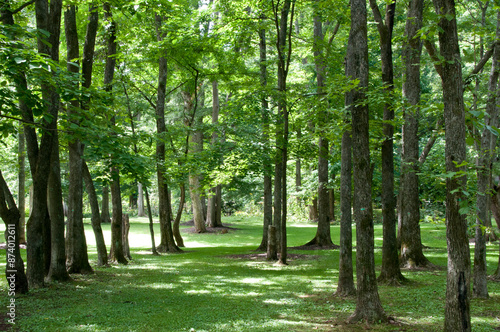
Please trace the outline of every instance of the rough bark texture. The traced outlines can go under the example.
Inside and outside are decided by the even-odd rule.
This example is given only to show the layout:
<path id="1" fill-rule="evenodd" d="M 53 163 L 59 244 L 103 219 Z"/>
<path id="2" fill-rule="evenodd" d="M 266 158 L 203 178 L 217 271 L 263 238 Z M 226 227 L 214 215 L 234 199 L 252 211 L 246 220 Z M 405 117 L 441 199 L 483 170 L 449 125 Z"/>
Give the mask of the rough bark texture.
<path id="1" fill-rule="evenodd" d="M 50 245 L 50 266 L 46 280 L 50 282 L 53 281 L 58 281 L 62 282 L 70 280 L 66 267 L 67 259 L 66 261 L 65 238 L 64 233 L 65 229 L 64 224 L 64 214 L 60 173 L 59 144 L 53 146 L 51 159 L 50 162 L 51 166 L 48 183 L 48 208 L 50 219 L 50 228 L 51 232 Z M 85 251 L 80 254 L 87 260 L 82 262 L 82 266 L 92 271 L 88 262 L 86 244 L 84 240 L 85 248 L 77 248 Z M 58 134 L 55 132 L 56 139 L 58 142 Z M 87 266 L 83 265 L 86 261 Z"/>
<path id="2" fill-rule="evenodd" d="M 120 181 L 120 175 L 118 167 L 114 166 L 111 169 L 111 182 L 110 186 L 113 214 L 112 212 L 111 227 L 111 238 L 110 261 L 122 264 L 127 264 L 128 262 L 123 254 L 122 231 L 123 216 Z M 115 56 L 117 52 L 116 29 L 116 23 L 113 19 L 110 4 L 106 2 L 103 7 L 105 12 L 104 19 L 107 21 L 108 27 L 106 32 L 107 36 L 107 54 L 104 73 L 104 82 L 105 90 L 111 94 L 114 74 L 116 64 L 116 60 Z M 113 115 L 111 121 L 112 125 L 115 126 L 115 117 Z"/>
<path id="3" fill-rule="evenodd" d="M 400 263 L 402 267 L 408 268 L 427 267 L 430 263 L 424 255 L 421 241 L 420 228 L 420 209 L 418 175 L 419 164 L 418 125 L 418 116 L 419 112 L 418 105 L 420 101 L 420 59 L 422 48 L 420 40 L 417 36 L 418 32 L 422 25 L 423 5 L 423 0 L 412 0 L 409 5 L 405 33 L 405 43 L 403 47 L 403 57 L 405 64 L 405 78 L 403 84 L 403 95 L 407 102 L 404 112 L 404 123 L 402 131 L 403 138 L 402 151 L 402 167 L 400 183 L 400 202 L 399 206 L 400 228 L 399 236 L 400 242 Z"/>
<path id="4" fill-rule="evenodd" d="M 319 128 L 318 159 L 318 225 L 315 237 L 305 245 L 313 245 L 328 248 L 333 248 L 333 243 L 331 239 L 330 224 L 330 208 L 328 184 L 329 179 L 328 168 L 329 144 L 325 131 L 320 124 Z M 321 101 L 324 88 L 324 79 L 325 65 L 323 57 L 323 50 L 324 36 L 322 28 L 322 16 L 317 12 L 314 17 L 314 52 L 316 73 L 318 100 Z M 319 105 L 320 110 L 318 116 L 318 122 L 327 124 L 328 120 L 328 114 L 325 109 L 326 105 Z"/>
<path id="5" fill-rule="evenodd" d="M 340 201 L 341 216 L 340 219 L 340 237 L 339 260 L 339 275 L 338 286 L 336 291 L 336 295 L 343 296 L 352 296 L 356 294 L 356 289 L 354 284 L 353 271 L 352 248 L 352 214 L 351 210 L 352 194 L 352 177 L 351 173 L 352 169 L 352 149 L 351 132 L 346 130 L 342 135 L 341 150 L 341 178 Z M 346 104 L 346 108 L 351 105 Z"/>
<path id="6" fill-rule="evenodd" d="M 478 152 L 477 167 L 477 184 L 476 207 L 477 214 L 476 225 L 474 255 L 473 284 L 473 297 L 488 298 L 487 279 L 486 246 L 486 241 L 485 228 L 487 219 L 490 218 L 490 197 L 491 165 L 493 161 L 497 138 L 485 127 L 481 135 L 480 148 Z M 488 84 L 488 88 L 489 94 L 486 109 L 488 115 L 485 119 L 485 126 L 498 127 L 498 108 L 497 104 L 498 96 L 498 89 L 500 54 L 500 46 L 496 44 L 494 51 L 491 73 Z M 497 27 L 496 38 L 500 41 L 500 11 L 497 15 Z"/>
<path id="7" fill-rule="evenodd" d="M 261 99 L 262 125 L 262 140 L 264 149 L 263 166 L 264 173 L 263 182 L 263 234 L 261 243 L 257 250 L 265 251 L 268 247 L 269 235 L 269 226 L 273 225 L 272 188 L 272 168 L 271 159 L 269 155 L 269 127 L 270 123 L 269 114 L 269 106 L 266 89 L 267 87 L 267 53 L 266 30 L 262 28 L 259 32 L 260 69 L 260 84 L 263 91 Z"/>
<path id="8" fill-rule="evenodd" d="M 53 146 L 58 143 L 52 132 L 56 131 L 59 106 L 59 97 L 55 89 L 47 83 L 42 83 L 42 96 L 47 105 L 46 114 L 51 116 L 50 123 L 43 119 L 42 126 L 43 130 L 39 148 L 38 146 L 37 135 L 33 127 L 25 126 L 28 154 L 33 181 L 33 209 L 27 224 L 27 238 L 28 242 L 27 253 L 27 275 L 30 288 L 42 287 L 44 283 L 44 278 L 46 271 L 46 262 L 51 258 L 46 256 L 46 249 L 51 247 L 44 234 L 48 234 L 51 222 L 47 223 L 48 210 L 47 203 L 47 188 L 50 169 L 50 159 Z M 36 0 L 35 5 L 36 24 L 38 29 L 42 29 L 49 32 L 48 41 L 50 45 L 45 44 L 41 37 L 38 38 L 38 50 L 40 54 L 48 55 L 55 61 L 59 61 L 59 42 L 62 1 L 58 0 L 51 1 L 50 6 L 46 0 Z M 33 115 L 30 109 L 21 107 L 23 118 L 28 123 L 33 122 Z"/>
<path id="9" fill-rule="evenodd" d="M 103 223 L 110 223 L 111 221 L 110 213 L 109 200 L 109 186 L 110 185 L 106 184 L 102 187 L 102 191 L 101 212 L 101 219 Z"/>
<path id="10" fill-rule="evenodd" d="M 3 220 L 6 226 L 5 235 L 5 239 L 7 244 L 6 255 L 6 266 L 5 273 L 10 289 L 10 284 L 14 281 L 14 289 L 16 294 L 24 294 L 28 292 L 28 280 L 25 273 L 24 262 L 22 258 L 19 246 L 19 219 L 20 213 L 15 203 L 11 193 L 0 170 L 0 216 Z"/>
<path id="11" fill-rule="evenodd" d="M 206 232 L 205 220 L 203 211 L 203 207 L 201 197 L 202 192 L 200 182 L 200 175 L 196 174 L 196 172 L 191 172 L 189 176 L 189 189 L 193 212 L 193 216 L 195 232 L 200 233 Z M 190 141 L 190 153 L 194 155 L 202 151 L 202 133 L 200 130 L 196 130 L 191 136 Z"/>
<path id="12" fill-rule="evenodd" d="M 352 80 L 359 80 L 358 86 L 348 93 L 349 105 L 353 105 L 352 110 L 352 138 L 353 156 L 354 200 L 354 216 L 356 223 L 357 249 L 356 258 L 357 286 L 357 297 L 356 310 L 349 319 L 350 322 L 362 321 L 373 322 L 387 322 L 387 317 L 383 309 L 379 298 L 375 271 L 374 248 L 374 231 L 371 193 L 372 175 L 370 163 L 369 138 L 369 111 L 365 99 L 365 90 L 368 86 L 368 74 L 367 13 L 365 0 L 351 0 L 351 27 L 347 49 L 346 75 Z"/>
<path id="13" fill-rule="evenodd" d="M 18 208 L 20 213 L 19 228 L 19 244 L 26 244 L 26 231 L 25 227 L 26 221 L 26 215 L 25 211 L 26 207 L 26 192 L 25 188 L 26 180 L 26 175 L 25 173 L 26 169 L 25 140 L 24 129 L 21 125 L 19 128 L 18 145 L 18 162 L 19 166 L 18 177 Z"/>
<path id="14" fill-rule="evenodd" d="M 128 237 L 130 228 L 130 221 L 129 216 L 128 214 L 124 214 L 122 220 L 123 220 L 122 229 L 122 236 L 123 250 L 123 254 L 128 260 L 132 259 L 130 252 L 130 249 Z"/>
<path id="15" fill-rule="evenodd" d="M 382 203 L 383 233 L 382 266 L 378 281 L 393 285 L 397 285 L 406 280 L 400 271 L 397 243 L 396 230 L 396 216 L 395 211 L 396 205 L 396 201 L 394 193 L 394 148 L 393 140 L 394 132 L 394 127 L 391 122 L 394 120 L 394 111 L 392 103 L 389 101 L 385 103 L 383 117 L 384 121 L 383 128 L 384 141 L 382 143 L 381 153 L 382 165 Z M 383 19 L 377 4 L 376 0 L 370 0 L 370 4 L 379 31 L 381 55 L 382 79 L 385 86 L 386 98 L 391 101 L 394 88 L 394 75 L 392 49 L 392 38 L 396 5 L 395 1 L 386 5 L 385 14 L 385 19 Z"/>
<path id="16" fill-rule="evenodd" d="M 447 282 L 444 331 L 471 331 L 470 304 L 470 260 L 469 243 L 467 235 L 467 225 L 465 215 L 460 213 L 461 203 L 467 201 L 463 192 L 466 188 L 466 175 L 458 175 L 446 180 L 446 215 L 448 258 Z M 465 116 L 463 94 L 462 72 L 457 30 L 455 6 L 454 0 L 433 0 L 436 11 L 442 17 L 438 24 L 441 30 L 439 34 L 440 53 L 443 59 L 442 65 L 443 69 L 442 82 L 446 135 L 445 155 L 447 172 L 465 172 L 465 166 L 456 167 L 466 161 L 465 126 Z"/>
<path id="17" fill-rule="evenodd" d="M 83 223 L 83 162 L 82 158 L 83 154 L 83 144 L 77 139 L 70 139 L 68 148 L 69 152 L 69 177 L 68 210 L 68 224 L 66 238 L 67 259 L 66 263 L 69 273 L 85 273 L 92 272 L 88 259 L 87 248 Z M 79 53 L 79 47 L 76 20 L 76 8 L 73 4 L 64 12 L 65 30 L 67 49 L 67 70 L 71 73 L 79 73 L 79 67 L 71 63 L 78 63 Z M 71 118 L 76 115 L 79 103 L 75 100 L 68 105 L 68 115 L 72 123 L 79 125 L 80 121 Z M 73 86 L 76 90 L 79 87 Z"/>
<path id="18" fill-rule="evenodd" d="M 159 212 L 161 241 L 159 247 L 156 249 L 160 252 L 178 252 L 179 250 L 174 240 L 171 219 L 172 215 L 171 210 L 171 205 L 167 179 L 165 173 L 165 141 L 159 138 L 156 142 L 156 161 L 158 186 L 159 204 Z M 166 134 L 165 115 L 165 109 L 166 86 L 167 74 L 167 60 L 163 57 L 159 57 L 159 70 L 157 94 L 156 113 L 157 132 L 160 138 Z M 162 24 L 162 17 L 156 14 L 155 17 L 157 40 L 161 41 L 163 37 Z"/>
<path id="19" fill-rule="evenodd" d="M 93 182 L 87 165 L 84 160 L 83 167 L 83 177 L 91 209 L 91 223 L 96 241 L 97 253 L 97 266 L 104 266 L 108 265 L 107 251 L 103 235 L 101 224 L 102 223 L 100 214 L 99 210 L 99 206 L 97 196 Z"/>
<path id="20" fill-rule="evenodd" d="M 179 186 L 180 192 L 180 197 L 179 206 L 173 224 L 173 235 L 176 243 L 178 247 L 183 247 L 185 246 L 183 240 L 183 239 L 180 233 L 180 224 L 182 213 L 186 198 L 185 184 L 180 182 Z"/>

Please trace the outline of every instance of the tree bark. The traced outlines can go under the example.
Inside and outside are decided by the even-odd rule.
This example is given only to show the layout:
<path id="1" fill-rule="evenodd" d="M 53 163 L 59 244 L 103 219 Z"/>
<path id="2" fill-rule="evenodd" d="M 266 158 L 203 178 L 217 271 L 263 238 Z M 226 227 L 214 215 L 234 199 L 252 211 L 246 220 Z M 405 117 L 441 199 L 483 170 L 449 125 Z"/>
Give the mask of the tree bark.
<path id="1" fill-rule="evenodd" d="M 490 131 L 488 127 L 498 128 L 498 90 L 500 54 L 500 47 L 497 43 L 494 48 L 493 62 L 488 84 L 488 99 L 486 107 L 487 116 L 485 118 L 485 127 L 482 132 L 477 161 L 477 183 L 476 206 L 477 215 L 476 222 L 474 256 L 473 281 L 473 297 L 488 298 L 487 279 L 486 246 L 486 236 L 485 232 L 486 222 L 490 216 L 490 196 L 491 166 L 493 161 L 497 138 Z M 499 40 L 500 36 L 500 10 L 497 15 L 497 24 L 496 39 Z"/>
<path id="2" fill-rule="evenodd" d="M 97 196 L 93 182 L 92 178 L 87 165 L 85 161 L 83 163 L 83 180 L 84 180 L 89 201 L 91 208 L 91 223 L 93 230 L 96 242 L 97 252 L 97 266 L 104 266 L 108 265 L 108 260 L 107 251 L 101 225 L 102 221 L 99 211 L 99 206 Z"/>
<path id="3" fill-rule="evenodd" d="M 180 182 L 179 186 L 180 192 L 180 197 L 179 206 L 173 224 L 173 235 L 176 243 L 178 247 L 185 247 L 182 236 L 181 237 L 180 230 L 180 223 L 182 215 L 183 208 L 185 203 L 186 193 L 185 188 L 185 184 Z"/>
<path id="4" fill-rule="evenodd" d="M 205 219 L 204 219 L 202 202 L 201 197 L 202 191 L 201 193 L 200 177 L 195 171 L 191 171 L 189 175 L 189 183 L 190 195 L 193 211 L 193 216 L 195 232 L 200 233 L 206 232 Z M 202 133 L 200 130 L 196 130 L 191 136 L 190 140 L 190 144 L 191 154 L 195 155 L 202 151 Z"/>
<path id="5" fill-rule="evenodd" d="M 138 211 L 138 217 L 144 217 L 146 216 L 144 206 L 144 196 L 143 187 L 142 183 L 138 183 L 138 207 L 137 205 Z"/>
<path id="6" fill-rule="evenodd" d="M 269 106 L 267 92 L 267 51 L 266 30 L 263 28 L 259 30 L 260 72 L 260 86 L 262 90 L 261 103 L 262 133 L 262 141 L 264 150 L 263 161 L 263 170 L 264 174 L 263 179 L 263 234 L 261 243 L 257 249 L 260 251 L 266 251 L 268 247 L 269 235 L 269 227 L 273 224 L 272 189 L 272 162 L 269 153 L 269 133 L 270 129 Z M 277 255 L 272 257 L 272 259 L 277 259 Z M 261 19 L 265 19 L 262 15 Z"/>
<path id="7" fill-rule="evenodd" d="M 77 262 L 78 266 L 87 272 L 93 272 L 88 262 L 86 242 L 83 241 L 84 247 L 75 247 L 72 249 L 82 250 L 73 256 L 69 256 L 70 252 L 65 249 L 65 237 L 64 214 L 60 172 L 59 145 L 55 144 L 52 150 L 52 154 L 50 162 L 51 166 L 48 182 L 48 204 L 50 220 L 50 246 L 51 250 L 50 255 L 50 266 L 46 280 L 50 282 L 55 281 L 64 282 L 70 280 L 68 272 L 72 272 L 70 268 L 67 272 L 67 257 L 74 260 L 69 263 L 74 263 L 75 258 L 81 258 L 81 262 Z M 58 133 L 54 132 L 56 142 L 58 142 Z"/>
<path id="8" fill-rule="evenodd" d="M 423 253 L 420 231 L 420 209 L 418 173 L 419 165 L 418 121 L 420 97 L 420 59 L 422 48 L 421 42 L 418 36 L 418 32 L 422 25 L 423 7 L 423 0 L 412 0 L 409 5 L 405 33 L 405 42 L 403 48 L 403 57 L 405 64 L 405 79 L 403 83 L 403 95 L 407 102 L 404 112 L 404 123 L 402 131 L 403 138 L 402 151 L 402 161 L 400 185 L 400 222 L 401 226 L 399 234 L 400 244 L 400 263 L 402 267 L 410 268 L 427 267 L 430 263 Z"/>
<path id="9" fill-rule="evenodd" d="M 109 204 L 109 186 L 110 185 L 106 184 L 102 186 L 102 192 L 101 213 L 101 219 L 103 223 L 111 223 L 110 211 Z"/>
<path id="10" fill-rule="evenodd" d="M 339 275 L 338 286 L 335 294 L 339 296 L 352 296 L 356 294 L 356 290 L 353 277 L 352 246 L 352 214 L 351 210 L 352 194 L 352 150 L 351 131 L 345 130 L 342 136 L 341 149 L 341 178 L 340 201 L 341 216 L 340 223 L 340 237 L 339 260 Z M 346 103 L 346 107 L 353 107 Z"/>
<path id="11" fill-rule="evenodd" d="M 359 85 L 347 94 L 348 105 L 352 105 L 352 146 L 356 147 L 353 151 L 354 205 L 354 217 L 356 221 L 357 250 L 356 257 L 357 287 L 357 299 L 355 312 L 350 316 L 349 321 L 386 322 L 387 317 L 383 309 L 379 298 L 375 272 L 374 247 L 374 231 L 371 193 L 372 175 L 370 163 L 369 138 L 369 111 L 366 102 L 365 90 L 368 86 L 368 49 L 366 0 L 351 0 L 351 27 L 347 49 L 346 75 L 352 80 L 359 80 Z"/>
<path id="12" fill-rule="evenodd" d="M 6 251 L 6 264 L 5 275 L 10 289 L 12 280 L 14 281 L 14 290 L 16 294 L 24 294 L 28 293 L 29 288 L 27 276 L 25 275 L 24 262 L 21 255 L 19 244 L 19 219 L 20 213 L 17 207 L 10 191 L 0 170 L 0 216 L 3 220 L 6 226 L 5 235 L 5 239 L 7 244 Z"/>
<path id="13" fill-rule="evenodd" d="M 155 255 L 159 255 L 159 254 L 156 249 L 155 240 L 154 230 L 153 219 L 151 208 L 149 195 L 148 192 L 147 187 L 144 187 L 144 192 L 145 192 L 147 208 L 149 221 L 149 227 L 151 239 L 152 250 L 152 254 Z"/>
<path id="14" fill-rule="evenodd" d="M 68 224 L 66 237 L 67 257 L 66 265 L 70 273 L 91 273 L 92 269 L 89 264 L 83 222 L 83 160 L 82 160 L 84 145 L 76 138 L 70 138 L 68 149 L 69 151 L 69 183 L 68 206 Z M 68 72 L 77 74 L 79 71 L 79 67 L 74 65 L 75 61 L 78 65 L 79 51 L 79 47 L 76 20 L 76 8 L 73 4 L 65 11 L 64 15 L 67 50 L 67 68 Z M 78 126 L 81 121 L 72 119 L 78 111 L 79 103 L 75 100 L 68 105 L 68 114 L 70 121 Z M 78 85 L 73 87 L 78 90 Z"/>
<path id="15" fill-rule="evenodd" d="M 26 170 L 25 163 L 26 159 L 25 150 L 25 141 L 24 128 L 21 126 L 19 126 L 18 145 L 18 162 L 19 166 L 18 177 L 18 208 L 20 213 L 19 228 L 19 244 L 26 244 L 26 231 L 25 227 L 26 221 L 26 193 L 25 189 L 26 181 Z"/>
<path id="16" fill-rule="evenodd" d="M 308 246 L 317 246 L 331 249 L 334 245 L 331 239 L 330 224 L 330 207 L 328 186 L 329 178 L 328 169 L 329 143 L 325 131 L 320 124 L 319 132 L 318 155 L 318 193 L 317 197 L 318 213 L 318 225 L 316 234 L 314 238 L 305 245 Z M 323 49 L 324 37 L 322 25 L 322 16 L 316 11 L 314 18 L 314 43 L 313 47 L 314 53 L 317 84 L 318 103 L 321 102 L 324 86 L 324 81 L 325 65 L 323 57 Z M 328 114 L 325 109 L 325 105 L 319 105 L 318 121 L 324 123 L 328 123 Z M 316 0 L 317 4 L 320 1 Z"/>
<path id="17" fill-rule="evenodd" d="M 436 12 L 441 18 L 438 25 L 440 29 L 439 35 L 440 53 L 443 59 L 442 63 L 443 71 L 442 82 L 446 135 L 445 155 L 447 172 L 452 172 L 457 175 L 446 179 L 446 215 L 448 258 L 447 283 L 444 331 L 471 331 L 470 306 L 470 258 L 469 243 L 467 235 L 467 224 L 465 216 L 460 210 L 462 203 L 467 201 L 465 194 L 467 180 L 466 175 L 458 172 L 466 172 L 463 164 L 466 160 L 465 125 L 465 112 L 464 107 L 462 73 L 455 7 L 455 0 L 433 0 Z"/>
<path id="18" fill-rule="evenodd" d="M 383 230 L 382 269 L 377 281 L 392 285 L 398 285 L 405 280 L 400 271 L 397 243 L 396 230 L 396 216 L 395 211 L 396 205 L 396 201 L 394 193 L 394 146 L 393 142 L 394 128 L 391 122 L 394 120 L 394 111 L 392 103 L 389 101 L 385 103 L 383 117 L 384 121 L 383 128 L 384 141 L 382 143 L 381 155 L 382 163 L 382 206 Z M 383 19 L 377 4 L 376 0 L 370 0 L 370 4 L 377 26 L 379 32 L 381 55 L 382 79 L 385 86 L 384 90 L 387 100 L 391 100 L 394 87 L 394 75 L 392 49 L 392 38 L 396 5 L 395 1 L 386 5 L 385 15 L 385 19 Z"/>
<path id="19" fill-rule="evenodd" d="M 111 222 L 111 238 L 110 261 L 122 264 L 127 264 L 128 262 L 123 253 L 122 230 L 123 219 L 121 192 L 120 181 L 120 174 L 117 166 L 112 166 L 111 171 L 111 185 L 110 183 L 112 206 L 113 212 Z M 104 19 L 108 25 L 107 32 L 107 54 L 104 73 L 104 82 L 105 90 L 111 94 L 112 90 L 112 85 L 116 63 L 117 44 L 116 37 L 116 23 L 112 16 L 111 7 L 109 3 L 105 3 L 103 6 L 104 12 Z M 113 115 L 111 119 L 112 126 L 115 126 L 115 116 Z"/>
<path id="20" fill-rule="evenodd" d="M 168 186 L 168 180 L 165 173 L 165 141 L 161 138 L 166 134 L 165 115 L 165 104 L 166 92 L 167 70 L 168 70 L 166 57 L 159 57 L 159 69 L 156 110 L 156 120 L 157 132 L 160 138 L 156 142 L 156 160 L 159 202 L 159 214 L 160 224 L 161 242 L 157 249 L 160 252 L 178 252 L 179 250 L 174 240 L 171 219 L 172 215 L 171 210 L 171 204 Z M 155 23 L 157 36 L 157 40 L 161 41 L 163 37 L 162 24 L 163 18 L 159 15 L 155 13 Z"/>

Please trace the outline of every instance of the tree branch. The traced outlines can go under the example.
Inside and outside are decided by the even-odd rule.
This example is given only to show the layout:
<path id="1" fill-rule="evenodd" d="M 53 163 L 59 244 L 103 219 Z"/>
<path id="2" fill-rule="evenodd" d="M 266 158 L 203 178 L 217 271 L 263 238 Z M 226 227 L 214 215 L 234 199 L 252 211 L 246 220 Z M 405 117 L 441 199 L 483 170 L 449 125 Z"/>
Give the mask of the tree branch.
<path id="1" fill-rule="evenodd" d="M 16 14 L 21 11 L 25 8 L 29 6 L 30 5 L 35 3 L 35 0 L 31 0 L 23 4 L 18 8 L 16 10 L 12 11 L 12 15 Z"/>
<path id="2" fill-rule="evenodd" d="M 483 57 L 477 64 L 470 74 L 465 78 L 464 82 L 464 86 L 466 86 L 469 84 L 473 81 L 473 77 L 479 73 L 483 68 L 489 59 L 492 57 L 495 47 L 499 42 L 498 41 L 493 43 Z"/>
<path id="3" fill-rule="evenodd" d="M 442 127 L 444 120 L 443 118 L 439 118 L 436 124 L 435 130 L 432 133 L 423 150 L 419 158 L 419 162 L 421 166 L 425 161 L 433 146 L 438 137 L 439 129 Z"/>
<path id="4" fill-rule="evenodd" d="M 442 65 L 440 64 L 441 60 L 439 58 L 437 49 L 435 45 L 429 40 L 424 38 L 423 42 L 426 49 L 433 62 L 435 68 L 438 74 L 442 77 L 443 71 Z"/>

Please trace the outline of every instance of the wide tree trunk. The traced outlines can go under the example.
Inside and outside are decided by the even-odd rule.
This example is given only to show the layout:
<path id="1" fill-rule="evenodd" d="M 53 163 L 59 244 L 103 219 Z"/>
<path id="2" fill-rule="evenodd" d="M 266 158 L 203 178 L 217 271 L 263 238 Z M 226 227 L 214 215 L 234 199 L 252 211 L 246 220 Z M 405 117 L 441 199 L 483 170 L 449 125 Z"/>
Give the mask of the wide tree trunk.
<path id="1" fill-rule="evenodd" d="M 69 150 L 69 183 L 68 206 L 68 224 L 66 237 L 67 257 L 67 268 L 70 273 L 85 273 L 92 272 L 88 259 L 87 248 L 83 223 L 83 159 L 82 161 L 84 145 L 78 139 L 70 138 L 68 150 Z M 79 49 L 76 19 L 76 8 L 73 4 L 64 12 L 65 30 L 67 49 L 67 70 L 71 73 L 79 73 L 79 67 L 74 65 L 79 57 Z M 68 107 L 68 115 L 72 123 L 78 126 L 80 121 L 71 118 L 77 116 L 77 110 L 80 105 L 77 101 L 72 101 Z M 76 90 L 79 87 L 73 86 Z"/>
<path id="2" fill-rule="evenodd" d="M 100 214 L 97 196 L 93 182 L 92 178 L 87 165 L 85 161 L 83 163 L 83 177 L 91 209 L 91 223 L 93 230 L 96 242 L 97 252 L 97 266 L 104 266 L 108 265 L 107 251 L 103 235 L 101 224 L 102 223 Z"/>
<path id="3" fill-rule="evenodd" d="M 445 152 L 446 166 L 447 172 L 452 172 L 458 175 L 446 180 L 446 215 L 448 258 L 447 282 L 444 331 L 471 331 L 470 304 L 470 255 L 466 217 L 460 210 L 467 199 L 464 193 L 466 189 L 467 180 L 466 175 L 457 173 L 466 171 L 463 165 L 466 160 L 465 125 L 465 114 L 463 96 L 463 88 L 462 73 L 455 7 L 455 0 L 433 0 L 436 12 L 441 18 L 438 25 L 440 29 L 439 35 L 440 53 L 443 60 L 441 65 L 443 69 L 442 82 L 446 138 Z"/>
<path id="4" fill-rule="evenodd" d="M 352 247 L 352 213 L 351 208 L 352 204 L 352 149 L 351 132 L 347 130 L 342 134 L 341 151 L 341 174 L 340 205 L 341 212 L 340 221 L 340 237 L 339 260 L 339 275 L 338 286 L 335 294 L 339 296 L 352 296 L 356 294 L 356 290 L 354 285 L 353 272 Z M 346 104 L 346 107 L 351 106 Z"/>
<path id="5" fill-rule="evenodd" d="M 71 269 L 67 269 L 67 258 L 81 258 L 82 262 L 77 262 L 83 271 L 78 272 L 93 272 L 88 262 L 87 251 L 85 240 L 83 241 L 84 247 L 72 248 L 84 251 L 70 257 L 70 251 L 65 249 L 65 236 L 64 213 L 60 172 L 59 145 L 55 144 L 52 150 L 52 154 L 50 162 L 51 166 L 48 183 L 48 207 L 50 218 L 50 228 L 51 232 L 50 246 L 51 250 L 50 255 L 50 265 L 48 274 L 46 278 L 47 281 L 57 281 L 62 282 L 71 280 L 67 272 L 72 272 Z M 54 135 L 57 142 L 59 141 L 57 131 Z M 75 261 L 68 261 L 74 265 Z"/>
<path id="6" fill-rule="evenodd" d="M 9 285 L 14 281 L 14 290 L 16 294 L 24 294 L 28 292 L 28 280 L 25 273 L 24 262 L 21 255 L 19 244 L 19 231 L 20 233 L 19 220 L 20 212 L 16 205 L 11 193 L 0 170 L 0 216 L 4 221 L 6 228 L 5 232 L 6 248 L 6 266 L 5 273 L 9 289 L 13 288 Z"/>
<path id="7" fill-rule="evenodd" d="M 486 109 L 488 115 L 485 119 L 485 127 L 482 134 L 478 153 L 477 166 L 477 184 L 476 207 L 477 214 L 476 223 L 474 254 L 473 287 L 473 297 L 488 298 L 487 279 L 486 246 L 486 236 L 485 232 L 486 222 L 490 218 L 490 197 L 491 165 L 493 161 L 497 138 L 487 128 L 491 127 L 495 128 L 498 127 L 498 90 L 500 54 L 500 48 L 497 43 L 494 47 L 493 63 L 488 84 L 488 88 L 489 94 Z M 496 35 L 497 41 L 500 37 L 500 10 L 497 15 L 497 28 Z"/>
<path id="8" fill-rule="evenodd" d="M 203 212 L 203 207 L 201 198 L 202 192 L 200 182 L 200 175 L 196 173 L 196 170 L 192 170 L 189 175 L 189 189 L 193 212 L 193 216 L 195 232 L 200 233 L 206 232 L 205 220 Z M 194 155 L 202 151 L 202 133 L 200 130 L 196 130 L 190 137 L 190 152 Z"/>
<path id="9" fill-rule="evenodd" d="M 348 105 L 352 105 L 352 138 L 353 156 L 354 200 L 354 217 L 356 221 L 357 250 L 356 255 L 357 289 L 357 295 L 356 310 L 348 320 L 352 322 L 361 320 L 371 322 L 387 322 L 387 317 L 383 309 L 379 298 L 375 270 L 374 247 L 374 230 L 371 192 L 372 180 L 372 172 L 370 162 L 369 137 L 369 112 L 364 89 L 368 89 L 368 49 L 366 0 L 351 0 L 351 27 L 347 49 L 346 75 L 352 80 L 359 80 L 358 86 L 347 94 Z"/>
<path id="10" fill-rule="evenodd" d="M 424 255 L 421 241 L 420 226 L 420 208 L 418 176 L 419 164 L 418 123 L 420 96 L 420 61 L 422 46 L 418 33 L 422 25 L 423 5 L 423 0 L 411 0 L 408 9 L 408 17 L 405 29 L 405 42 L 403 48 L 403 58 L 405 65 L 405 78 L 403 84 L 403 95 L 407 102 L 404 111 L 404 122 L 402 132 L 403 137 L 402 152 L 402 160 L 400 186 L 400 203 L 399 207 L 400 227 L 399 237 L 400 243 L 400 263 L 402 267 L 410 268 L 425 267 L 431 264 Z"/>

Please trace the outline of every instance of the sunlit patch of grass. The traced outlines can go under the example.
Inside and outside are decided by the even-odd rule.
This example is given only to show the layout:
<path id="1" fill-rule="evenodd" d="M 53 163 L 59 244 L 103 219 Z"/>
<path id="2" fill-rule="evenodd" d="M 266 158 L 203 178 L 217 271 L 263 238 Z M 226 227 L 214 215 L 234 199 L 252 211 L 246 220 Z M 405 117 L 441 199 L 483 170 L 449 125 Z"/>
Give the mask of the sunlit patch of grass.
<path id="1" fill-rule="evenodd" d="M 226 234 L 204 234 L 182 233 L 187 245 L 182 254 L 151 256 L 149 231 L 147 219 L 131 219 L 130 241 L 133 260 L 126 266 L 116 265 L 106 268 L 98 267 L 93 275 L 73 275 L 74 282 L 66 284 L 53 283 L 49 288 L 31 291 L 29 295 L 18 296 L 18 331 L 288 331 L 387 331 L 442 331 L 447 270 L 415 271 L 404 270 L 403 274 L 411 281 L 402 287 L 379 286 L 379 294 L 385 311 L 397 321 L 393 324 L 372 325 L 368 327 L 364 324 L 345 325 L 345 321 L 357 306 L 355 298 L 334 298 L 338 277 L 339 255 L 338 250 L 289 250 L 290 254 L 297 254 L 301 257 L 290 259 L 288 266 L 277 265 L 262 258 L 232 258 L 237 255 L 253 254 L 261 239 L 261 218 L 238 216 L 223 220 L 235 229 Z M 473 331 L 491 331 L 500 326 L 500 284 L 489 282 L 490 298 L 485 300 L 473 299 L 471 303 Z M 423 223 L 421 227 L 426 256 L 435 264 L 446 267 L 447 254 L 444 226 Z M 293 224 L 288 229 L 289 246 L 303 245 L 315 235 L 315 224 Z M 498 261 L 498 244 L 487 244 L 489 270 L 495 269 Z M 381 264 L 382 224 L 375 226 L 377 269 Z M 91 226 L 85 225 L 91 261 L 95 263 L 96 255 Z M 331 226 L 333 242 L 338 243 L 339 226 Z M 5 252 L 0 254 L 0 268 L 5 267 Z M 103 225 L 107 243 L 109 243 L 109 225 Z M 6 292 L 6 281 L 0 280 L 0 292 Z M 156 237 L 159 244 L 159 227 L 155 224 Z M 0 307 L 6 303 L 6 297 L 0 297 Z"/>

